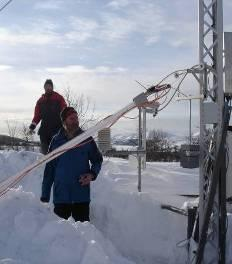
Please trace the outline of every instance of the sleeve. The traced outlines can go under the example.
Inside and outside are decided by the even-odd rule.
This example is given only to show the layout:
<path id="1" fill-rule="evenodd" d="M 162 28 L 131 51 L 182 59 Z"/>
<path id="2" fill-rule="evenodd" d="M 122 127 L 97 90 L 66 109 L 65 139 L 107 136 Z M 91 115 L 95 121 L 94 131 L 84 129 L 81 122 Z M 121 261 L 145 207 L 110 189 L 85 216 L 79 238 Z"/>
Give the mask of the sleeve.
<path id="1" fill-rule="evenodd" d="M 36 125 L 40 122 L 41 118 L 40 109 L 40 105 L 39 101 L 41 100 L 38 100 L 36 104 L 34 112 L 34 116 L 32 120 L 32 122 L 35 126 Z"/>
<path id="2" fill-rule="evenodd" d="M 103 160 L 103 159 L 102 155 L 97 146 L 94 140 L 93 139 L 90 143 L 90 148 L 91 148 L 89 156 L 89 159 L 91 163 L 91 167 L 90 172 L 93 174 L 94 178 L 93 180 L 95 180 L 97 177 L 101 169 L 102 164 Z"/>
<path id="3" fill-rule="evenodd" d="M 44 172 L 42 184 L 42 188 L 41 199 L 43 199 L 45 201 L 49 202 L 50 198 L 51 188 L 53 184 L 54 180 L 54 175 L 56 163 L 56 159 L 54 159 L 46 164 Z M 53 142 L 51 142 L 48 152 L 51 152 L 53 149 Z"/>

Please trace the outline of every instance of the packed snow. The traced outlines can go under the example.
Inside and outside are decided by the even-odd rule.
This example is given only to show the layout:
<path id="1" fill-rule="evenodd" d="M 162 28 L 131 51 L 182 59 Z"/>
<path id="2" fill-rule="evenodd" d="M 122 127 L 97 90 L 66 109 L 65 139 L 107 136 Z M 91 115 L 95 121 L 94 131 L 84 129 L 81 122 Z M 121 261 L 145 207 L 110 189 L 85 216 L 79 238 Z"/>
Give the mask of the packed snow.
<path id="1" fill-rule="evenodd" d="M 178 163 L 148 163 L 146 169 L 142 174 L 142 193 L 137 192 L 137 169 L 131 161 L 113 158 L 105 158 L 101 172 L 96 181 L 92 184 L 91 201 L 91 222 L 79 223 L 72 219 L 64 220 L 54 215 L 52 201 L 48 204 L 43 204 L 39 202 L 44 166 L 39 167 L 28 175 L 16 186 L 0 199 L 0 263 L 15 263 L 19 264 L 34 263 L 43 263 L 56 264 L 60 263 L 97 264 L 149 264 L 153 263 L 160 264 L 185 263 L 187 259 L 187 253 L 185 243 L 179 243 L 186 239 L 187 227 L 187 217 L 160 208 L 162 203 L 182 207 L 187 199 L 179 194 L 198 194 L 198 169 L 182 169 Z M 18 152 L 12 151 L 2 151 L 0 155 L 1 181 L 15 174 L 42 156 L 38 153 L 22 151 Z M 232 261 L 232 253 L 228 251 L 228 261 Z M 229 232 L 231 222 L 229 217 Z M 228 245 L 231 239 L 228 235 Z"/>

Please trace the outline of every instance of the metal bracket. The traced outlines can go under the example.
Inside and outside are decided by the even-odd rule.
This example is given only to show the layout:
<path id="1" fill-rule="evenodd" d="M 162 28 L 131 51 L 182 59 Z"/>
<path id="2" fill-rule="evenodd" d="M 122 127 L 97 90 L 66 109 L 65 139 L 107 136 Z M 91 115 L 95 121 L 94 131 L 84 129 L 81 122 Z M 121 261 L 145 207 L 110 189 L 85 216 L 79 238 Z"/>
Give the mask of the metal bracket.
<path id="1" fill-rule="evenodd" d="M 142 93 L 140 94 L 133 99 L 133 100 L 137 107 L 141 107 L 144 103 L 148 103 L 148 100 L 146 95 L 144 94 L 146 93 Z"/>

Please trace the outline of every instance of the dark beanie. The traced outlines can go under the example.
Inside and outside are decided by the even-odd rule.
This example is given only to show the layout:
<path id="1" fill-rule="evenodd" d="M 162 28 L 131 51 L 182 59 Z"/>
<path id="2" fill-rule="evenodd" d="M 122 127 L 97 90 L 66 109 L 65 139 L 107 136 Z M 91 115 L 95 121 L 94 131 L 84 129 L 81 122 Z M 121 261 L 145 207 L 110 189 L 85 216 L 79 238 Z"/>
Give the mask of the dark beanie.
<path id="1" fill-rule="evenodd" d="M 53 83 L 51 79 L 47 79 L 44 84 L 44 88 L 45 86 L 46 85 L 51 85 L 53 88 Z"/>
<path id="2" fill-rule="evenodd" d="M 61 121 L 64 122 L 68 116 L 74 113 L 78 114 L 77 113 L 77 111 L 72 107 L 66 107 L 61 111 L 60 115 Z"/>

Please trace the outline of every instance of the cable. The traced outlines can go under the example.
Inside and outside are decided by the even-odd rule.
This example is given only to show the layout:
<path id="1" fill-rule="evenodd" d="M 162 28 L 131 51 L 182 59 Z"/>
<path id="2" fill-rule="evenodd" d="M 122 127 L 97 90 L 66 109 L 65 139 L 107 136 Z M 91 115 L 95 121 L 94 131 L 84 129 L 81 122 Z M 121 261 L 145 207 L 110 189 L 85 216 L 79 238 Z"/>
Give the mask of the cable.
<path id="1" fill-rule="evenodd" d="M 0 8 L 0 12 L 6 8 L 13 0 L 10 0 Z"/>
<path id="2" fill-rule="evenodd" d="M 136 79 L 135 82 L 136 82 L 147 91 L 147 88 L 138 81 Z"/>
<path id="3" fill-rule="evenodd" d="M 181 69 L 183 70 L 178 70 L 171 73 L 164 77 L 157 85 L 158 86 L 166 80 L 171 76 L 173 75 L 178 77 L 182 75 L 184 75 L 180 81 L 177 87 L 176 89 L 175 87 L 175 91 L 174 93 L 166 104 L 160 109 L 157 111 L 159 112 L 161 111 L 168 106 L 177 92 L 178 90 L 178 92 L 186 97 L 188 96 L 179 90 L 180 86 L 186 77 L 189 73 L 190 72 L 189 69 Z M 191 69 L 195 69 L 201 65 L 195 65 L 190 68 Z M 160 98 L 157 97 L 156 99 L 159 99 L 165 96 L 163 95 L 162 94 Z M 161 104 L 164 104 L 167 100 L 167 98 L 165 98 L 164 102 Z M 170 91 L 171 90 L 164 94 L 167 95 Z M 172 82 L 174 83 L 177 81 Z M 141 85 L 140 82 L 139 84 Z"/>
<path id="4" fill-rule="evenodd" d="M 188 73 L 186 72 L 184 75 L 184 76 L 181 80 L 179 84 L 175 90 L 174 94 L 172 95 L 170 99 L 166 104 L 165 106 L 164 106 L 160 109 L 158 109 L 158 112 L 162 111 L 163 109 L 167 107 L 172 100 L 175 95 L 179 89 L 180 86 L 184 80 Z"/>

